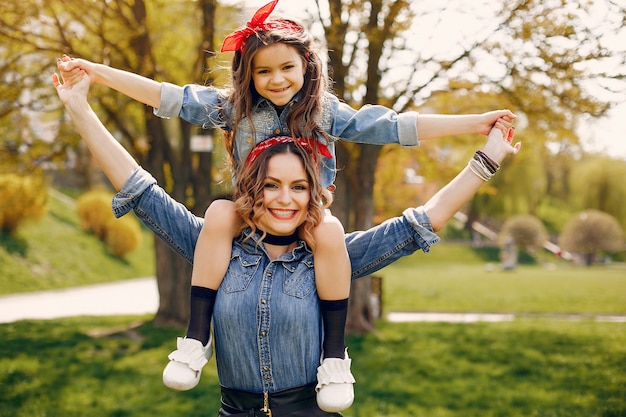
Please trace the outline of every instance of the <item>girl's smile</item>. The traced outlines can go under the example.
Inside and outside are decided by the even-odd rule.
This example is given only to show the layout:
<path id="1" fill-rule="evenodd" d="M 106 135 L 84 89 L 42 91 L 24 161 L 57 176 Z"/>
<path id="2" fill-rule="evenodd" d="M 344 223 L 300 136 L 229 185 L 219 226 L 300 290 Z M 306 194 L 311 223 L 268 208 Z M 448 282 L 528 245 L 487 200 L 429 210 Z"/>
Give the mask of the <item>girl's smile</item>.
<path id="1" fill-rule="evenodd" d="M 252 74 L 252 78 L 255 89 L 261 96 L 269 100 L 275 105 L 279 107 L 285 106 L 300 90 L 304 83 L 304 76 L 306 69 L 304 60 L 299 55 L 296 48 L 279 42 L 262 48 L 257 51 L 252 62 L 253 67 Z"/>

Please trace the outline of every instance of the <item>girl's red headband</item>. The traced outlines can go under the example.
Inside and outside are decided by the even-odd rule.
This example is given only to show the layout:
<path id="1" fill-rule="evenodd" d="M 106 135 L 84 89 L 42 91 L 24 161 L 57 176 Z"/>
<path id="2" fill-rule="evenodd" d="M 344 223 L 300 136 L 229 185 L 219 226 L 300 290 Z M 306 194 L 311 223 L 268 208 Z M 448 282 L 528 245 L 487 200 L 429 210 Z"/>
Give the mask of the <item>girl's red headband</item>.
<path id="1" fill-rule="evenodd" d="M 249 153 L 247 160 L 247 166 L 250 166 L 255 159 L 265 150 L 277 144 L 291 142 L 298 144 L 308 151 L 313 157 L 313 158 L 317 163 L 317 158 L 316 156 L 318 153 L 328 158 L 333 158 L 327 146 L 314 139 L 309 139 L 295 138 L 288 136 L 277 136 L 265 140 L 256 145 L 254 149 Z"/>
<path id="2" fill-rule="evenodd" d="M 242 49 L 245 42 L 251 35 L 261 31 L 266 31 L 274 29 L 283 29 L 297 31 L 303 30 L 299 25 L 289 21 L 280 19 L 265 22 L 268 17 L 272 12 L 279 0 L 274 0 L 257 10 L 251 19 L 244 28 L 237 30 L 226 37 L 221 48 L 221 52 L 238 51 Z"/>

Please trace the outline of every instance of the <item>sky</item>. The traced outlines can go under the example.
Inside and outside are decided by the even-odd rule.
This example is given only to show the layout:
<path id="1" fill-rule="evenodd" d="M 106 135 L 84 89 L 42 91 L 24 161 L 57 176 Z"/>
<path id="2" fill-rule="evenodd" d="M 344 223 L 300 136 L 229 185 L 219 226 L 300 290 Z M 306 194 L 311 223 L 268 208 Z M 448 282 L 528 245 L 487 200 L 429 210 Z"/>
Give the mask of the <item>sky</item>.
<path id="1" fill-rule="evenodd" d="M 626 96 L 622 102 L 609 112 L 608 116 L 600 119 L 593 119 L 587 118 L 581 125 L 579 133 L 583 150 L 590 152 L 601 152 L 610 156 L 626 160 Z M 420 25 L 429 31 L 429 43 L 437 50 L 446 50 L 468 38 L 477 34 L 477 28 L 483 28 L 488 31 L 490 22 L 486 13 L 467 12 L 467 6 L 469 0 L 456 0 L 458 7 L 452 9 L 440 24 L 429 27 L 420 21 Z M 303 9 L 316 10 L 316 0 L 281 0 L 273 13 L 303 18 L 306 14 Z M 257 8 L 269 2 L 269 0 L 245 0 L 245 6 L 251 16 Z M 472 9 L 479 7 L 490 7 L 489 4 L 500 0 L 472 0 Z M 441 7 L 441 3 L 435 0 L 424 0 L 420 2 L 420 7 L 425 6 Z M 599 1 L 595 9 L 596 13 L 595 18 L 601 22 L 604 12 Z M 608 39 L 616 45 L 624 54 L 624 39 Z M 237 0 L 232 0 L 232 3 L 242 3 Z M 448 4 L 454 4 L 454 0 L 450 0 Z M 326 1 L 319 1 L 323 6 Z M 237 26 L 245 23 L 241 21 Z"/>

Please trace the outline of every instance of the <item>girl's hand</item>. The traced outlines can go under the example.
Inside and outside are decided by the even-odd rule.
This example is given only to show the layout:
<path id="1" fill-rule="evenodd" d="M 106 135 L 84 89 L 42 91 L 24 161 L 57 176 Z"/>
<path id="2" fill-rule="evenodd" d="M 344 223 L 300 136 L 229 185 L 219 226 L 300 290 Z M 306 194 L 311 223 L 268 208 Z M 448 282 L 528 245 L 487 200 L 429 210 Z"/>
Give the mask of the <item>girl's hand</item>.
<path id="1" fill-rule="evenodd" d="M 477 129 L 477 133 L 488 135 L 491 131 L 495 124 L 499 121 L 511 123 L 516 119 L 516 115 L 509 110 L 497 110 L 484 113 L 479 116 L 479 123 Z"/>
<path id="2" fill-rule="evenodd" d="M 57 60 L 57 67 L 64 85 L 65 84 L 73 85 L 81 80 L 83 75 L 86 73 L 93 82 L 95 75 L 94 64 L 88 61 L 81 59 L 73 59 L 66 55 L 63 56 Z"/>

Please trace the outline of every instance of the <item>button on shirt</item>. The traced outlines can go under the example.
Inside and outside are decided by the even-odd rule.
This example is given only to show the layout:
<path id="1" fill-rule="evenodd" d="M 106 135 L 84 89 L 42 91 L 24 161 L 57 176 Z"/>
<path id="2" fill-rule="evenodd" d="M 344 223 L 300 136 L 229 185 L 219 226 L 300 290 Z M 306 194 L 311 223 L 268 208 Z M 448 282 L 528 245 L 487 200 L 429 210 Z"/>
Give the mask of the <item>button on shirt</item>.
<path id="1" fill-rule="evenodd" d="M 336 169 L 334 141 L 339 139 L 358 143 L 379 145 L 390 144 L 399 144 L 405 146 L 419 146 L 417 127 L 418 112 L 410 112 L 398 113 L 381 105 L 365 105 L 357 111 L 330 93 L 325 93 L 322 99 L 322 110 L 317 124 L 332 138 L 328 145 L 332 159 L 324 158 L 320 160 L 322 185 L 326 188 L 334 182 Z M 229 123 L 233 115 L 233 110 L 222 90 L 216 88 L 192 84 L 183 87 L 168 83 L 162 83 L 159 108 L 154 110 L 154 114 L 160 117 L 180 117 L 189 122 L 207 128 L 218 128 L 226 130 L 233 130 L 233 126 Z M 273 136 L 282 135 L 290 135 L 286 122 L 289 111 L 300 98 L 296 95 L 280 114 L 268 99 L 260 98 L 255 102 L 252 111 L 253 132 L 246 118 L 238 126 L 234 142 L 236 159 L 244 162 L 251 150 L 256 144 Z"/>
<path id="2" fill-rule="evenodd" d="M 293 250 L 274 260 L 270 259 L 262 244 L 257 245 L 258 236 L 254 235 L 244 242 L 245 234 L 234 240 L 229 268 L 218 292 L 213 316 L 215 353 L 220 384 L 229 388 L 258 393 L 278 391 L 315 382 L 323 338 L 320 312 L 314 278 L 313 258 L 311 250 L 302 242 Z M 204 220 L 194 215 L 183 205 L 173 200 L 147 171 L 138 168 L 113 200 L 113 210 L 117 218 L 132 210 L 147 226 L 171 248 L 192 263 L 196 241 Z M 352 279 L 369 275 L 400 258 L 420 250 L 427 252 L 438 240 L 422 207 L 406 209 L 403 214 L 365 231 L 346 234 L 346 243 L 352 266 Z"/>

